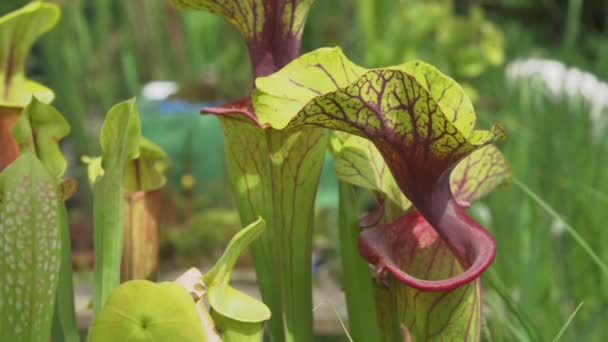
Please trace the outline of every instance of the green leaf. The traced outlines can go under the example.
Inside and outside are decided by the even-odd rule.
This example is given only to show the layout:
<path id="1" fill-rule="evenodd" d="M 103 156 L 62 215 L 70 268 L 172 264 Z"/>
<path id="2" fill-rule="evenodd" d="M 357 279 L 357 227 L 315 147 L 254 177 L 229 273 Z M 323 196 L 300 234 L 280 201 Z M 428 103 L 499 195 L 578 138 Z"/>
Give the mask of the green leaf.
<path id="1" fill-rule="evenodd" d="M 53 177 L 60 179 L 65 172 L 67 165 L 65 158 L 62 153 L 58 142 L 70 133 L 70 127 L 63 115 L 52 106 L 44 103 L 34 97 L 30 103 L 25 107 L 20 117 L 12 129 L 13 136 L 19 145 L 20 153 L 33 153 L 39 157 L 42 162 L 47 168 Z"/>
<path id="2" fill-rule="evenodd" d="M 372 142 L 367 139 L 353 135 L 345 134 L 333 133 L 332 138 L 332 146 L 334 146 L 334 155 L 335 161 L 334 166 L 337 177 L 344 182 L 350 184 L 381 194 L 390 200 L 401 209 L 405 210 L 411 207 L 411 203 L 403 194 L 391 173 L 382 156 Z M 339 142 L 341 135 L 343 140 Z"/>
<path id="3" fill-rule="evenodd" d="M 348 60 L 340 48 L 322 48 L 303 55 L 272 75 L 267 77 L 256 78 L 256 85 L 257 89 L 252 96 L 255 112 L 260 123 L 267 124 L 276 129 L 285 128 L 294 115 L 299 111 L 311 100 L 317 96 L 331 92 L 348 85 L 355 81 L 366 70 Z"/>
<path id="4" fill-rule="evenodd" d="M 358 253 L 358 238 L 360 231 L 356 198 L 353 187 L 341 181 L 339 185 L 339 222 L 340 252 L 342 264 L 343 284 L 348 312 L 349 324 L 354 341 L 381 341 L 381 331 L 378 324 L 378 315 L 375 309 L 374 299 L 373 282 L 367 262 Z"/>
<path id="5" fill-rule="evenodd" d="M 473 202 L 489 193 L 497 187 L 501 185 L 510 183 L 512 177 L 510 168 L 503 154 L 493 145 L 489 145 L 473 152 L 459 163 L 454 169 L 451 174 L 450 183 L 451 190 L 453 195 L 460 204 L 469 207 Z"/>
<path id="6" fill-rule="evenodd" d="M 401 70 L 414 77 L 417 82 L 430 94 L 440 107 L 446 119 L 450 121 L 459 132 L 466 137 L 470 135 L 474 127 L 476 118 L 472 104 L 461 86 L 451 78 L 441 73 L 438 69 L 431 65 L 422 61 L 415 60 L 393 67 L 397 70 Z"/>
<path id="7" fill-rule="evenodd" d="M 94 342 L 121 341 L 184 341 L 199 342 L 207 340 L 202 328 L 202 324 L 193 301 L 187 291 L 178 285 L 171 283 L 163 283 L 157 284 L 144 280 L 135 280 L 124 283 L 113 291 L 106 304 L 95 318 L 89 334 L 89 341 Z"/>
<path id="8" fill-rule="evenodd" d="M 270 311 L 264 304 L 253 298 L 239 291 L 232 288 L 228 285 L 230 274 L 238 258 L 244 251 L 257 237 L 261 235 L 265 228 L 265 221 L 260 218 L 259 219 L 243 229 L 232 238 L 222 256 L 208 273 L 203 276 L 203 281 L 206 285 L 208 289 L 209 303 L 212 309 L 226 317 L 239 322 L 247 322 L 251 323 L 264 321 L 270 319 Z"/>
<path id="9" fill-rule="evenodd" d="M 130 161 L 126 164 L 122 183 L 123 191 L 129 193 L 139 191 L 152 191 L 162 188 L 166 182 L 166 178 L 164 173 L 159 166 L 159 162 L 169 158 L 162 148 L 144 137 L 140 137 L 139 152 L 139 157 Z M 94 177 L 95 171 L 92 171 Z"/>
<path id="10" fill-rule="evenodd" d="M 128 161 L 139 157 L 140 133 L 140 125 L 139 116 L 135 107 L 135 100 L 133 99 L 118 104 L 111 108 L 101 128 L 100 138 L 102 153 L 101 166 L 105 173 L 95 182 L 93 191 L 94 201 L 93 209 L 94 217 L 95 266 L 94 273 L 95 282 L 93 304 L 94 314 L 99 311 L 114 288 L 118 286 L 120 279 L 120 267 L 122 250 L 124 222 L 124 208 L 121 185 L 125 166 Z"/>
<path id="11" fill-rule="evenodd" d="M 0 261 L 0 328 L 3 340 L 33 342 L 49 340 L 52 317 L 59 272 L 61 243 L 59 231 L 59 209 L 58 187 L 56 178 L 50 175 L 42 163 L 31 152 L 21 156 L 0 174 L 0 250 L 2 254 Z"/>
<path id="12" fill-rule="evenodd" d="M 0 106 L 11 107 L 23 107 L 29 103 L 32 95 L 44 102 L 51 102 L 55 94 L 49 89 L 33 81 L 26 79 L 25 74 L 26 59 L 36 39 L 55 25 L 60 17 L 60 8 L 54 4 L 35 1 L 23 7 L 0 18 L 0 63 L 3 67 L 0 71 Z"/>

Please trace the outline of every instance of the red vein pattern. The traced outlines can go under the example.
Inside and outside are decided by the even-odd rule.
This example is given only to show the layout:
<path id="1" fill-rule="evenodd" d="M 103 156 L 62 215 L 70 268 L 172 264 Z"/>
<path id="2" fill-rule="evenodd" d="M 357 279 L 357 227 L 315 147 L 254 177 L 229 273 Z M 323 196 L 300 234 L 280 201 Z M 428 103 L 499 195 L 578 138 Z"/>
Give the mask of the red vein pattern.
<path id="1" fill-rule="evenodd" d="M 425 280 L 398 272 L 398 267 L 391 269 L 376 250 L 369 248 L 361 248 L 362 255 L 370 261 L 391 270 L 399 280 L 416 288 L 429 291 L 441 291 L 450 290 L 475 280 L 493 261 L 495 254 L 495 241 L 484 229 L 467 215 L 462 206 L 457 203 L 451 194 L 449 178 L 451 171 L 459 161 L 477 149 L 503 137 L 504 133 L 500 126 L 494 126 L 485 138 L 478 130 L 467 137 L 462 134 L 447 117 L 433 97 L 413 76 L 398 70 L 378 69 L 369 71 L 347 87 L 316 97 L 307 104 L 291 122 L 289 127 L 304 125 L 315 125 L 339 130 L 365 137 L 372 141 L 384 157 L 399 187 L 453 251 L 458 259 L 467 269 L 462 273 L 451 278 L 442 280 Z"/>

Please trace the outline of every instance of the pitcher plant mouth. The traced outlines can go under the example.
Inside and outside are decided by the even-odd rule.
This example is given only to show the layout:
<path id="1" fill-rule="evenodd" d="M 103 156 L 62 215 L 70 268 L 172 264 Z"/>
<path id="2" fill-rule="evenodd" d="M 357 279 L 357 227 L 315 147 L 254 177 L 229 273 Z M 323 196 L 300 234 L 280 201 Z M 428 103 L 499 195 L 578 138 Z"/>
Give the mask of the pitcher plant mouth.
<path id="1" fill-rule="evenodd" d="M 388 271 L 399 281 L 414 288 L 425 291 L 448 291 L 469 283 L 477 279 L 493 262 L 496 252 L 496 244 L 494 239 L 486 230 L 464 213 L 464 209 L 451 199 L 438 226 L 443 227 L 444 235 L 440 234 L 438 229 L 433 228 L 418 210 L 413 210 L 389 223 L 376 225 L 363 231 L 359 239 L 359 247 L 360 253 L 365 259 L 376 267 L 377 271 Z M 424 273 L 413 275 L 405 271 L 404 262 L 408 259 L 404 254 L 415 252 L 417 248 L 424 248 L 436 240 L 440 239 L 447 244 L 453 255 L 446 258 L 434 255 L 432 257 L 435 262 L 457 262 L 464 270 L 459 274 L 454 266 L 454 272 L 450 272 L 450 277 L 445 279 L 424 279 Z M 433 248 L 433 253 L 445 253 L 446 249 Z"/>

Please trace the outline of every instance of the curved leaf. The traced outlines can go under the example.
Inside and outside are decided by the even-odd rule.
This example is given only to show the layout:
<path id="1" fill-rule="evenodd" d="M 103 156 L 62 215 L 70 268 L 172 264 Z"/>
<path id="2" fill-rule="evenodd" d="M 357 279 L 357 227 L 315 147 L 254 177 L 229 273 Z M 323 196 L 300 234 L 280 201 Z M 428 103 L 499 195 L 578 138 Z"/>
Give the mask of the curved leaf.
<path id="1" fill-rule="evenodd" d="M 54 4 L 35 1 L 23 7 L 0 18 L 0 63 L 3 67 L 0 71 L 0 106 L 15 107 L 23 107 L 29 103 L 32 95 L 44 102 L 51 102 L 54 97 L 54 93 L 44 86 L 25 78 L 25 62 L 31 48 L 37 38 L 52 28 L 58 21 L 60 14 L 60 8 Z"/>
<path id="2" fill-rule="evenodd" d="M 263 125 L 268 125 L 276 129 L 284 129 L 296 113 L 300 110 L 312 99 L 320 95 L 337 90 L 350 84 L 358 78 L 365 70 L 348 60 L 340 48 L 322 48 L 303 55 L 272 75 L 272 76 L 257 78 L 256 83 L 257 90 L 252 94 L 252 100 L 258 120 Z"/>
<path id="3" fill-rule="evenodd" d="M 344 182 L 379 193 L 385 196 L 401 209 L 405 210 L 411 207 L 411 203 L 403 193 L 395 181 L 382 156 L 372 142 L 367 139 L 358 136 L 347 134 L 341 142 L 335 132 L 332 137 L 332 145 L 334 148 L 334 166 L 337 177 Z"/>
<path id="4" fill-rule="evenodd" d="M 265 222 L 260 218 L 239 232 L 231 239 L 222 256 L 216 263 L 211 270 L 204 275 L 202 279 L 208 289 L 209 303 L 212 309 L 218 312 L 224 316 L 235 321 L 252 323 L 257 322 L 262 322 L 270 318 L 270 310 L 261 302 L 239 291 L 234 289 L 228 285 L 230 274 L 238 258 L 244 251 L 265 229 Z"/>
<path id="5" fill-rule="evenodd" d="M 344 88 L 315 98 L 301 110 L 290 124 L 291 127 L 305 124 L 309 124 L 336 129 L 369 138 L 383 154 L 397 182 L 406 196 L 416 205 L 428 201 L 427 196 L 443 174 L 447 173 L 461 159 L 476 149 L 503 138 L 504 134 L 501 126 L 494 126 L 491 131 L 475 131 L 466 136 L 457 129 L 428 91 L 418 83 L 413 76 L 399 70 L 370 70 L 355 82 Z"/>
<path id="6" fill-rule="evenodd" d="M 51 324 L 59 271 L 59 259 L 61 244 L 59 229 L 59 207 L 58 188 L 56 177 L 50 175 L 44 165 L 31 152 L 21 156 L 0 174 L 0 249 L 2 256 L 0 260 L 0 330 L 4 341 L 49 341 Z"/>
<path id="7" fill-rule="evenodd" d="M 469 136 L 474 128 L 476 118 L 473 107 L 471 102 L 460 85 L 451 78 L 441 73 L 438 69 L 431 65 L 421 61 L 415 60 L 402 65 L 394 66 L 395 70 L 401 70 L 414 77 L 418 83 L 426 89 L 440 106 L 445 117 L 452 122 L 458 131 L 465 136 Z"/>
<path id="8" fill-rule="evenodd" d="M 124 283 L 113 291 L 107 302 L 95 318 L 89 333 L 89 341 L 94 342 L 119 341 L 184 341 L 199 342 L 207 340 L 202 328 L 201 321 L 198 315 L 193 301 L 187 291 L 178 285 L 171 283 L 163 283 L 157 284 L 144 280 L 135 280 Z"/>
<path id="9" fill-rule="evenodd" d="M 452 194 L 461 205 L 466 207 L 470 206 L 473 202 L 489 193 L 497 187 L 511 182 L 511 170 L 503 154 L 493 145 L 489 145 L 474 152 L 466 158 L 461 161 L 452 171 L 450 181 Z"/>
<path id="10" fill-rule="evenodd" d="M 67 167 L 67 163 L 62 153 L 58 142 L 70 133 L 70 127 L 67 121 L 60 112 L 52 106 L 44 103 L 34 97 L 30 103 L 25 107 L 20 117 L 13 127 L 12 132 L 14 137 L 17 142 L 22 153 L 27 152 L 33 153 L 39 157 L 42 162 L 47 168 L 53 177 L 60 179 L 63 175 Z"/>
<path id="11" fill-rule="evenodd" d="M 135 100 L 133 99 L 118 104 L 111 108 L 101 128 L 100 139 L 102 153 L 101 166 L 105 173 L 95 182 L 93 191 L 94 199 L 93 207 L 94 217 L 95 267 L 94 271 L 95 281 L 93 304 L 94 313 L 98 313 L 113 289 L 119 285 L 124 223 L 124 208 L 121 185 L 126 163 L 130 160 L 139 157 L 140 135 L 140 125 L 139 116 L 135 107 Z"/>

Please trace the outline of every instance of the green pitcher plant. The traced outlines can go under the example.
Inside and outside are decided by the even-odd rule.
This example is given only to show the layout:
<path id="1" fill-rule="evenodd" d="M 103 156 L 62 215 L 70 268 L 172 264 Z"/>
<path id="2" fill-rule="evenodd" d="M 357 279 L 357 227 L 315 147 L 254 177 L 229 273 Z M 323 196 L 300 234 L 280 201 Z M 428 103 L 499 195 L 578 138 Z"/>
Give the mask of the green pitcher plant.
<path id="1" fill-rule="evenodd" d="M 20 9 L 0 17 L 0 76 L 1 80 L 0 85 L 0 170 L 16 159 L 19 154 L 18 144 L 12 136 L 11 130 L 23 109 L 30 101 L 33 95 L 41 101 L 48 103 L 52 101 L 54 97 L 53 91 L 40 84 L 26 78 L 25 71 L 26 59 L 36 39 L 49 30 L 56 24 L 60 16 L 60 11 L 58 5 L 34 1 Z"/>
<path id="2" fill-rule="evenodd" d="M 252 252 L 258 281 L 263 299 L 273 313 L 269 326 L 272 341 L 313 341 L 313 330 L 311 268 L 312 230 L 313 226 L 314 202 L 328 140 L 324 129 L 312 127 L 298 127 L 291 129 L 281 129 L 280 122 L 287 112 L 278 112 L 274 117 L 278 122 L 266 121 L 249 109 L 244 116 L 231 108 L 251 108 L 253 99 L 249 96 L 228 105 L 204 110 L 208 113 L 218 115 L 224 132 L 225 157 L 228 174 L 242 223 L 248 224 L 260 216 L 266 220 L 267 228 L 260 238 L 252 244 Z M 301 36 L 312 0 L 172 0 L 180 8 L 210 11 L 221 15 L 237 28 L 245 40 L 248 48 L 253 77 L 265 76 L 271 74 L 291 61 L 299 55 Z"/>
<path id="3" fill-rule="evenodd" d="M 389 268 L 389 274 L 412 274 L 421 279 L 437 280 L 451 277 L 463 271 L 463 266 L 445 243 L 417 210 L 412 210 L 411 205 L 405 196 L 399 192 L 394 179 L 379 152 L 370 141 L 356 136 L 335 134 L 332 138 L 336 161 L 336 172 L 341 181 L 372 191 L 385 201 L 384 209 L 392 208 L 398 213 L 398 219 L 391 219 L 389 212 L 387 222 L 365 230 L 361 233 L 360 229 L 350 228 L 360 239 L 353 244 L 359 246 L 362 255 L 378 268 L 376 283 L 371 286 L 369 274 L 363 273 L 349 275 L 370 288 L 375 287 L 375 298 L 383 334 L 383 340 L 390 341 L 403 334 L 414 340 L 428 340 L 438 337 L 462 340 L 479 340 L 481 329 L 481 287 L 479 279 L 450 291 L 426 292 L 396 281 L 396 276 L 389 278 L 382 271 Z M 510 171 L 503 156 L 495 146 L 489 145 L 474 152 L 459 163 L 452 173 L 450 180 L 451 191 L 459 203 L 467 207 L 474 201 L 510 179 Z M 360 314 L 350 309 L 356 304 L 349 303 L 349 316 Z M 350 204 L 341 202 L 341 206 Z"/>
<path id="4" fill-rule="evenodd" d="M 0 173 L 0 246 L 2 253 L 0 272 L 0 329 L 5 339 L 13 341 L 47 341 L 51 333 L 51 324 L 54 313 L 63 333 L 64 340 L 73 342 L 77 335 L 73 299 L 69 233 L 66 208 L 64 203 L 76 190 L 76 182 L 62 180 L 67 164 L 57 143 L 69 133 L 70 127 L 61 114 L 53 107 L 33 98 L 12 128 L 12 133 L 21 155 Z"/>
<path id="5" fill-rule="evenodd" d="M 417 222 L 417 216 L 402 216 L 386 226 L 367 229 L 359 245 L 360 253 L 380 270 L 390 272 L 396 281 L 425 293 L 463 291 L 478 279 L 481 274 L 493 261 L 495 254 L 495 241 L 484 229 L 467 215 L 465 209 L 476 196 L 458 196 L 450 186 L 450 177 L 459 161 L 503 137 L 503 129 L 496 124 L 490 131 L 474 130 L 475 116 L 472 105 L 458 84 L 425 62 L 415 61 L 387 68 L 366 70 L 350 62 L 339 49 L 319 49 L 301 57 L 271 76 L 257 79 L 254 107 L 258 116 L 271 115 L 281 107 L 294 115 L 283 122 L 286 128 L 313 125 L 336 129 L 368 139 L 378 151 L 386 165 L 382 173 L 393 177 L 380 177 L 380 184 L 389 198 L 403 208 L 409 201 L 416 209 L 416 213 L 427 226 L 431 242 L 434 233 L 438 246 L 446 245 L 445 251 L 455 256 L 445 258 L 455 265 L 447 270 L 438 268 L 437 274 L 421 273 L 417 269 L 427 257 L 407 235 L 408 231 L 403 222 Z M 449 305 L 437 305 L 435 312 L 424 312 L 424 306 L 419 304 L 411 315 L 427 314 L 431 322 L 437 321 L 453 308 Z M 405 268 L 399 254 L 409 248 L 420 259 L 413 262 L 412 269 Z M 471 340 L 479 339 L 481 325 L 479 324 L 462 337 Z M 479 183 L 482 190 L 490 186 L 481 179 L 464 177 L 463 185 Z M 440 330 L 433 335 L 424 336 L 416 333 L 413 337 L 424 340 L 433 336 L 445 337 L 453 335 Z M 364 176 L 375 169 L 363 171 L 353 167 L 352 172 Z M 292 96 L 291 87 L 309 90 L 299 92 L 299 97 Z M 405 245 L 395 249 L 394 241 L 404 241 Z M 504 170 L 506 165 L 499 161 L 497 168 Z M 388 242 L 382 243 L 382 234 Z M 323 73 L 314 77 L 319 70 Z"/>
<path id="6" fill-rule="evenodd" d="M 124 200 L 124 233 L 121 263 L 121 282 L 136 279 L 154 279 L 158 267 L 159 247 L 159 213 L 161 196 L 160 189 L 165 185 L 166 180 L 162 164 L 168 157 L 160 147 L 144 137 L 140 137 L 140 153 L 138 157 L 127 161 L 123 174 L 122 183 L 122 193 Z M 82 159 L 88 166 L 88 175 L 90 183 L 94 184 L 97 178 L 104 175 L 104 171 L 101 165 L 101 157 L 92 158 L 84 155 Z"/>

